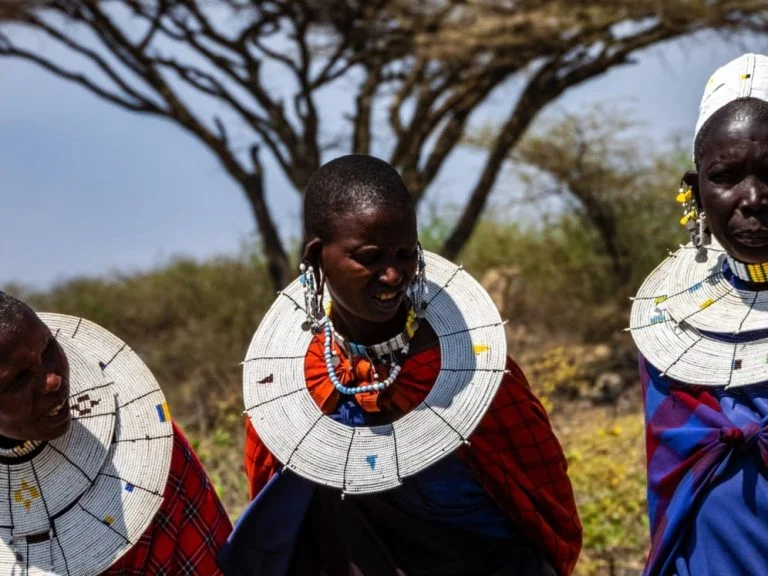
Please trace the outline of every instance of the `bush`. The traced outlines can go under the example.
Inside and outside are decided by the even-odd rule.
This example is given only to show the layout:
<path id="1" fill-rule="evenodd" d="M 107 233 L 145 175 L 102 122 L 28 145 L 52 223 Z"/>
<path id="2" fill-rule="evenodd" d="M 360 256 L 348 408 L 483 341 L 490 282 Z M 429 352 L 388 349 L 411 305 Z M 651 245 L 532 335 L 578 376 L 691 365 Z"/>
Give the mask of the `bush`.
<path id="1" fill-rule="evenodd" d="M 247 491 L 242 463 L 243 446 L 242 361 L 249 342 L 264 312 L 274 298 L 265 268 L 259 260 L 246 256 L 241 258 L 224 258 L 202 263 L 186 260 L 178 260 L 161 269 L 133 276 L 117 276 L 105 279 L 77 279 L 58 286 L 49 292 L 20 294 L 36 309 L 86 317 L 113 332 L 130 345 L 150 367 L 166 394 L 175 419 L 191 439 L 231 513 L 237 515 L 247 501 Z"/>

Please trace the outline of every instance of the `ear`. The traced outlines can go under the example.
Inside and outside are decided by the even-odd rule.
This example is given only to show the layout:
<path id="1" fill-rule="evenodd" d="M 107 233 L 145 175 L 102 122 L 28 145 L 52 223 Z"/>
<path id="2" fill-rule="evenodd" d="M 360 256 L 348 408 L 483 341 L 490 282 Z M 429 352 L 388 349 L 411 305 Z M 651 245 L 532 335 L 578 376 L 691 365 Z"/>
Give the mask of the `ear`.
<path id="1" fill-rule="evenodd" d="M 306 242 L 302 255 L 302 261 L 310 265 L 318 272 L 321 267 L 323 241 L 319 237 L 315 237 Z"/>
<path id="2" fill-rule="evenodd" d="M 690 187 L 692 189 L 696 202 L 698 208 L 701 209 L 702 205 L 699 193 L 699 176 L 697 171 L 688 169 L 681 180 L 681 185 L 685 185 Z"/>

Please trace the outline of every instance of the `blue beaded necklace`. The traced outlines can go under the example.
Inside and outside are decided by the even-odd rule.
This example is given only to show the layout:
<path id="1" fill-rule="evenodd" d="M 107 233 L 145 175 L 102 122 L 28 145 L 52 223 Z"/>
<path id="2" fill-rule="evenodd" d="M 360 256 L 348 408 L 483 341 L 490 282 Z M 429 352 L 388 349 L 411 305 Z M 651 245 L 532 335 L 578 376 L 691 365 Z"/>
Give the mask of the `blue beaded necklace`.
<path id="1" fill-rule="evenodd" d="M 397 379 L 402 367 L 400 363 L 395 362 L 395 358 L 393 353 L 391 360 L 391 370 L 389 375 L 384 381 L 378 381 L 378 375 L 374 373 L 375 382 L 371 384 L 359 387 L 348 387 L 343 385 L 336 374 L 334 364 L 336 353 L 332 346 L 333 340 L 334 330 L 330 315 L 327 315 L 324 319 L 324 357 L 329 378 L 337 391 L 344 395 L 354 395 L 359 393 L 375 391 L 381 391 L 387 388 Z M 400 350 L 401 358 L 407 355 L 409 348 L 409 343 L 406 343 Z"/>

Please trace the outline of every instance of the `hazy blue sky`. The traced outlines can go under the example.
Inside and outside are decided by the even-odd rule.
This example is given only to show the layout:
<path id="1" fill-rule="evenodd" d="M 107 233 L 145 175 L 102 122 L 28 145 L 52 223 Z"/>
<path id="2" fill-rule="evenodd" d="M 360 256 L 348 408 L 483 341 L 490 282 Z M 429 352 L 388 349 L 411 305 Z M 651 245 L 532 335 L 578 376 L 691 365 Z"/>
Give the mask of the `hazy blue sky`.
<path id="1" fill-rule="evenodd" d="M 181 255 L 198 257 L 235 253 L 252 234 L 252 216 L 239 190 L 202 146 L 170 122 L 126 113 L 99 100 L 83 90 L 53 78 L 31 66 L 16 61 L 0 60 L 0 184 L 2 241 L 0 245 L 0 285 L 11 280 L 42 288 L 74 276 L 133 271 L 159 265 L 171 257 Z M 745 51 L 768 52 L 768 38 L 741 40 L 737 43 L 706 35 L 652 48 L 637 55 L 638 65 L 622 67 L 569 92 L 548 111 L 576 110 L 588 103 L 600 101 L 622 104 L 635 110 L 637 118 L 647 124 L 648 134 L 660 141 L 672 132 L 690 132 L 694 126 L 701 90 L 713 69 Z M 437 199 L 437 192 L 458 200 L 476 176 L 483 157 L 464 152 L 456 154 L 441 174 L 430 198 Z M 267 163 L 270 204 L 286 237 L 298 230 L 299 197 L 281 177 L 274 166 Z M 495 111 L 508 109 L 503 90 L 477 116 L 478 121 L 492 118 Z M 342 113 L 345 100 L 342 94 L 327 94 L 322 102 L 337 117 Z"/>

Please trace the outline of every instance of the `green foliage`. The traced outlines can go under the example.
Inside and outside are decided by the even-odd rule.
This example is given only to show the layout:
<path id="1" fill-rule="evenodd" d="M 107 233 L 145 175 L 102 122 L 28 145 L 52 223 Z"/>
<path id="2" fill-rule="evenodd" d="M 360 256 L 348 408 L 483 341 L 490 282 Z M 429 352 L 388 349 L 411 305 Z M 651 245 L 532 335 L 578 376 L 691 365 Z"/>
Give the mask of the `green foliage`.
<path id="1" fill-rule="evenodd" d="M 161 269 L 133 276 L 117 276 L 105 279 L 77 279 L 57 287 L 47 293 L 20 293 L 19 286 L 10 288 L 23 297 L 37 310 L 58 312 L 86 317 L 112 331 L 131 345 L 150 367 L 166 393 L 174 418 L 189 436 L 231 512 L 237 515 L 244 505 L 247 493 L 242 466 L 243 434 L 241 363 L 254 330 L 274 296 L 262 262 L 249 256 L 238 258 L 224 258 L 203 263 L 186 260 L 178 260 Z"/>
<path id="2" fill-rule="evenodd" d="M 590 576 L 598 574 L 623 575 L 638 574 L 642 571 L 644 556 L 647 550 L 649 529 L 646 508 L 645 489 L 646 485 L 645 458 L 642 440 L 644 435 L 642 414 L 634 414 L 614 419 L 605 411 L 601 413 L 590 412 L 589 419 L 579 419 L 578 425 L 570 424 L 566 430 L 561 431 L 561 439 L 566 447 L 569 469 L 584 530 L 584 545 L 577 572 L 577 576 Z"/>
<path id="3" fill-rule="evenodd" d="M 504 202 L 518 210 L 523 206 L 534 216 L 525 222 L 509 221 L 509 211 L 497 210 L 502 216 L 483 220 L 460 257 L 477 274 L 496 267 L 517 267 L 524 281 L 523 306 L 525 320 L 558 332 L 558 327 L 577 339 L 604 340 L 626 324 L 627 298 L 635 292 L 643 278 L 670 250 L 687 239 L 679 223 L 680 209 L 674 199 L 680 178 L 689 164 L 686 151 L 677 146 L 654 151 L 637 136 L 634 124 L 619 113 L 598 107 L 580 117 L 568 116 L 546 124 L 522 141 L 511 160 L 510 185 L 498 191 Z M 485 147 L 492 139 L 495 131 L 485 128 L 466 142 L 473 147 Z"/>

